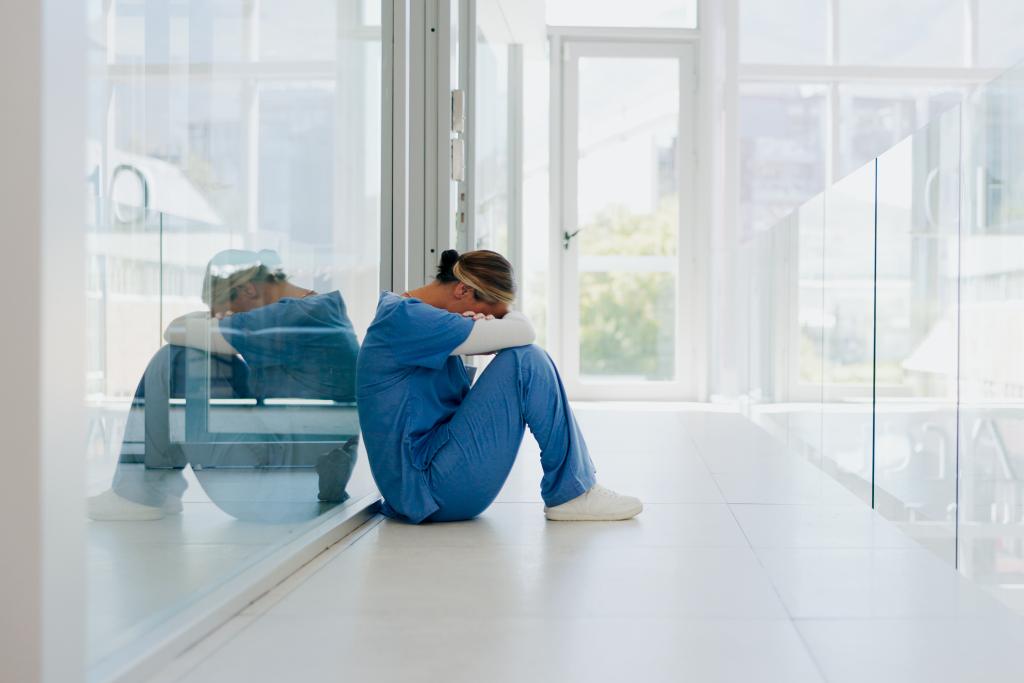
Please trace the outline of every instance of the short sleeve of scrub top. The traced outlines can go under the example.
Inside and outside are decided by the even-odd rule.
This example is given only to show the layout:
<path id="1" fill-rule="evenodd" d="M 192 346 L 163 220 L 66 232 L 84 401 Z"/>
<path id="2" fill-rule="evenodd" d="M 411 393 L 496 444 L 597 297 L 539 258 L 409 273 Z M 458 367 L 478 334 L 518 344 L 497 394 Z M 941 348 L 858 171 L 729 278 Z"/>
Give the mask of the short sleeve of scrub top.
<path id="1" fill-rule="evenodd" d="M 355 365 L 358 352 L 358 342 L 340 292 L 335 291 L 302 298 L 287 298 L 260 308 L 226 317 L 220 321 L 221 333 L 246 361 L 259 380 L 263 393 L 270 395 L 351 401 L 354 397 Z"/>
<path id="2" fill-rule="evenodd" d="M 416 300 L 410 300 L 404 305 L 398 306 L 388 321 L 396 343 L 394 347 L 395 359 L 401 365 L 422 367 L 435 370 L 443 367 L 450 356 L 451 352 L 467 338 L 473 326 L 473 321 L 467 317 L 454 314 Z"/>

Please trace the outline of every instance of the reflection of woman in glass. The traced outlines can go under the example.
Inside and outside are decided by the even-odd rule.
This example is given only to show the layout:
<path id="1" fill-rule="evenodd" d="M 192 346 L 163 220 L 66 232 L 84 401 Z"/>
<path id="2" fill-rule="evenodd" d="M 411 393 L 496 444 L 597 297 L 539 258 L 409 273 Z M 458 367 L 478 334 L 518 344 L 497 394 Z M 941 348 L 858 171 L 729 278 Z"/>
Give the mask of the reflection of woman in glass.
<path id="1" fill-rule="evenodd" d="M 480 250 L 462 254 L 445 251 L 434 282 L 400 296 L 384 291 L 359 355 L 357 392 L 360 423 L 374 477 L 386 501 L 383 512 L 415 522 L 460 520 L 475 517 L 491 504 L 507 479 L 527 425 L 541 446 L 541 492 L 547 517 L 553 520 L 624 520 L 641 512 L 642 502 L 596 484 L 593 465 L 567 399 L 558 371 L 547 353 L 533 344 L 534 330 L 523 314 L 509 310 L 516 289 L 510 263 L 498 253 Z M 460 355 L 497 353 L 472 389 Z"/>
<path id="2" fill-rule="evenodd" d="M 166 345 L 151 360 L 133 398 L 113 488 L 88 500 L 88 514 L 94 520 L 151 520 L 182 510 L 181 497 L 187 485 L 180 470 L 187 464 L 215 467 L 249 468 L 267 464 L 316 466 L 320 479 L 320 499 L 335 502 L 345 499 L 344 488 L 354 463 L 356 443 L 304 442 L 293 440 L 287 420 L 275 424 L 276 433 L 269 433 L 262 421 L 264 399 L 313 399 L 353 403 L 358 344 L 340 291 L 319 294 L 291 283 L 283 271 L 277 253 L 228 250 L 219 253 L 208 263 L 202 298 L 210 309 L 173 320 L 165 332 Z M 168 399 L 185 398 L 187 387 L 198 382 L 203 399 L 248 399 L 249 408 L 237 408 L 233 426 L 247 433 L 236 439 L 222 431 L 196 444 L 182 438 Z M 255 444 L 250 432 L 263 432 Z M 289 409 L 274 406 L 279 414 Z"/>

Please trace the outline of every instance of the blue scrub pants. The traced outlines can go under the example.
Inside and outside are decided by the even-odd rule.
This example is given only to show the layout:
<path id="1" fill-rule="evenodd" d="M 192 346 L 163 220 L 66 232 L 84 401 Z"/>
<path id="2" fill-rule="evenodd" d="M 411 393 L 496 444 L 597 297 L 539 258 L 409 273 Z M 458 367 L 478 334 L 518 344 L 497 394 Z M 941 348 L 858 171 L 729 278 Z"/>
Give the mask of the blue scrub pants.
<path id="1" fill-rule="evenodd" d="M 450 438 L 433 457 L 428 470 L 432 494 L 440 507 L 427 521 L 456 521 L 476 517 L 494 501 L 510 473 L 527 425 L 541 447 L 541 494 L 546 506 L 552 507 L 576 498 L 595 484 L 595 471 L 584 440 L 572 412 L 558 371 L 547 353 L 538 346 L 530 345 L 501 350 L 481 375 L 449 423 Z"/>
<path id="2" fill-rule="evenodd" d="M 194 349 L 168 345 L 161 348 L 150 361 L 136 391 L 128 416 L 119 461 L 112 484 L 113 490 L 126 499 L 147 506 L 161 506 L 171 499 L 180 499 L 188 487 L 182 472 L 189 460 L 181 444 L 172 440 L 169 397 L 184 398 L 185 373 L 189 358 L 206 359 L 205 353 Z M 212 364 L 211 373 L 221 396 L 247 395 L 246 381 L 237 363 L 230 358 L 211 356 Z"/>
<path id="3" fill-rule="evenodd" d="M 352 473 L 358 441 L 354 438 L 344 442 L 290 442 L 290 433 L 273 434 L 283 442 L 252 442 L 243 434 L 237 440 L 206 444 L 184 444 L 184 417 L 181 408 L 173 421 L 169 398 L 185 397 L 186 371 L 190 361 L 209 362 L 211 398 L 254 398 L 247 366 L 236 356 L 209 355 L 196 349 L 168 345 L 161 348 L 151 360 L 138 386 L 129 412 L 119 460 L 111 487 L 122 498 L 147 506 L 159 507 L 181 499 L 188 486 L 182 469 L 190 464 L 194 466 L 256 469 L 273 462 L 279 469 L 294 464 L 309 465 L 315 461 L 319 484 L 319 501 L 341 502 L 349 498 L 345 488 Z M 258 505 L 265 496 L 258 490 L 240 491 L 229 489 L 223 506 L 212 491 L 206 491 L 212 500 L 226 510 L 239 508 L 239 502 Z M 276 473 L 272 468 L 267 474 L 268 479 Z M 172 431 L 178 431 L 177 439 L 172 438 Z"/>

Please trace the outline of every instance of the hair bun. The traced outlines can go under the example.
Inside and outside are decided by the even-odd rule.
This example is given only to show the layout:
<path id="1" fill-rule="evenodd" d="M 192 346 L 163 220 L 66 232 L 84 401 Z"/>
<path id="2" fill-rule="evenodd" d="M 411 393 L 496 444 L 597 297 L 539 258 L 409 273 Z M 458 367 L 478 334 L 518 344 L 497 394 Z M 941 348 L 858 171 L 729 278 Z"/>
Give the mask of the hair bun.
<path id="1" fill-rule="evenodd" d="M 442 252 L 441 257 L 441 266 L 452 268 L 459 258 L 459 252 L 454 249 L 449 249 Z"/>
<path id="2" fill-rule="evenodd" d="M 453 273 L 453 269 L 459 259 L 460 255 L 458 251 L 454 249 L 449 249 L 442 252 L 438 269 L 437 278 L 443 282 L 451 282 L 456 280 Z"/>

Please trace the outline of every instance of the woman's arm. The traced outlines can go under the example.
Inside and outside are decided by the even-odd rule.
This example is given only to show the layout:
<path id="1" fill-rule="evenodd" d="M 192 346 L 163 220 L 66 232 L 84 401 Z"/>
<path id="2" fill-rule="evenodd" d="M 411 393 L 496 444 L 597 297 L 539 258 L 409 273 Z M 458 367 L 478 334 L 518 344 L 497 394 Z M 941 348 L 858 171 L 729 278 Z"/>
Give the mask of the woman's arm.
<path id="1" fill-rule="evenodd" d="M 470 333 L 466 340 L 452 351 L 451 355 L 469 355 L 488 354 L 507 348 L 526 345 L 532 343 L 536 336 L 532 325 L 525 315 L 517 311 L 511 311 L 502 318 L 498 319 L 484 319 L 476 320 Z"/>
<path id="2" fill-rule="evenodd" d="M 218 320 L 210 316 L 208 312 L 200 311 L 181 316 L 170 323 L 164 333 L 164 340 L 169 344 L 207 350 L 211 353 L 230 355 L 238 353 L 220 332 Z"/>

